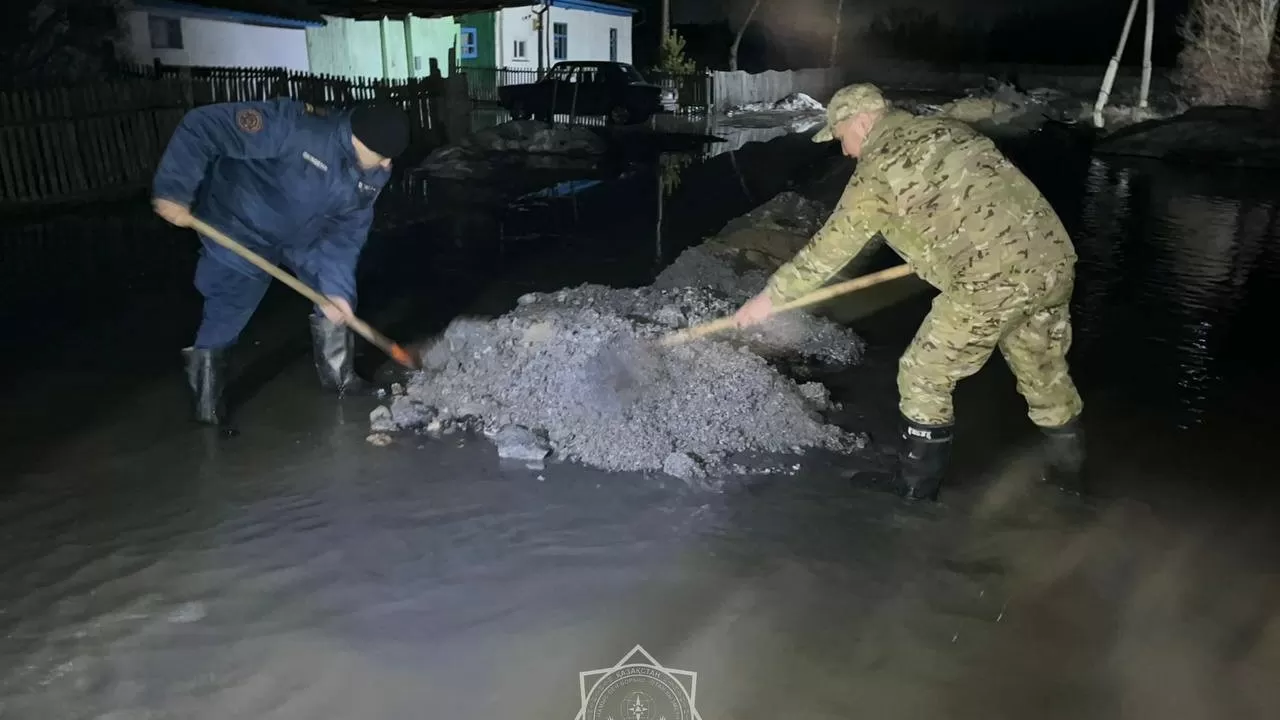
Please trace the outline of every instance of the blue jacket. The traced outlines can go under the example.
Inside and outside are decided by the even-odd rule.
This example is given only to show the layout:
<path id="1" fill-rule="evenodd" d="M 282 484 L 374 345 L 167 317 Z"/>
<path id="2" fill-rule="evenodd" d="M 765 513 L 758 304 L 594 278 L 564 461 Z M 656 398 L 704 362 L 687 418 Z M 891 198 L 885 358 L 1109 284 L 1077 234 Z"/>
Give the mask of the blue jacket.
<path id="1" fill-rule="evenodd" d="M 375 201 L 391 174 L 383 168 L 361 170 L 352 144 L 349 112 L 327 114 L 301 102 L 282 98 L 271 101 L 215 104 L 188 111 L 174 133 L 159 164 L 152 187 L 155 198 L 172 200 L 191 208 L 193 214 L 275 264 L 287 258 L 296 271 L 312 275 L 320 293 L 355 301 L 355 268 L 371 224 Z M 262 275 L 262 271 L 213 241 L 203 238 L 207 253 L 245 274 Z"/>

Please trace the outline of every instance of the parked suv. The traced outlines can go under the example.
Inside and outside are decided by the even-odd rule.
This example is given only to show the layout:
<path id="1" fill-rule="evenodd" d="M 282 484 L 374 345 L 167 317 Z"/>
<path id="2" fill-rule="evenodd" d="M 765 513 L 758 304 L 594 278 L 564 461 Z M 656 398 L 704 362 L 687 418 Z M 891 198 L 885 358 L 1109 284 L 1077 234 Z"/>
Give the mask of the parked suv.
<path id="1" fill-rule="evenodd" d="M 674 93 L 649 82 L 631 64 L 600 61 L 563 61 L 555 64 L 542 79 L 535 83 L 500 86 L 498 90 L 499 102 L 516 120 L 534 117 L 549 120 L 554 109 L 554 114 L 605 115 L 612 124 L 633 124 L 643 122 L 655 114 L 671 108 L 675 100 Z"/>

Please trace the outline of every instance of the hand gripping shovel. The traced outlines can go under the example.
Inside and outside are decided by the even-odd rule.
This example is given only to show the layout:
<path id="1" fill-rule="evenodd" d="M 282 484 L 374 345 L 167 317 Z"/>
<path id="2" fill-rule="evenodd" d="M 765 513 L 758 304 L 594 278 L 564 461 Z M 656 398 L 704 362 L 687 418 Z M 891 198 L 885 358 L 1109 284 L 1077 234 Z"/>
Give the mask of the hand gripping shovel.
<path id="1" fill-rule="evenodd" d="M 832 298 L 910 275 L 912 271 L 908 265 L 903 264 L 885 270 L 861 276 L 817 290 L 801 297 L 775 307 L 771 315 L 776 315 L 785 311 L 807 307 Z M 737 324 L 733 316 L 729 316 L 681 330 L 665 336 L 659 343 L 663 346 L 674 346 L 718 332 L 736 328 Z"/>
<path id="2" fill-rule="evenodd" d="M 201 234 L 242 257 L 280 281 L 320 307 L 327 307 L 333 305 L 328 299 L 281 269 L 201 220 L 193 218 L 191 227 Z M 363 321 L 355 317 L 350 317 L 346 324 L 352 329 L 404 367 L 413 370 L 421 369 L 419 359 L 412 355 L 395 342 L 379 333 Z"/>

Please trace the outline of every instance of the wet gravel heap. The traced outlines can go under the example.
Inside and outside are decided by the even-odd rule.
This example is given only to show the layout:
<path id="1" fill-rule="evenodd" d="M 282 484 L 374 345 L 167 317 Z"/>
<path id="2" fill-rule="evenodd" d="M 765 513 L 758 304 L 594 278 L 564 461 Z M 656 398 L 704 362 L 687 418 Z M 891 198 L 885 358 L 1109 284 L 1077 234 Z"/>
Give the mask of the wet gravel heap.
<path id="1" fill-rule="evenodd" d="M 668 289 L 695 286 L 711 287 L 739 305 L 763 289 L 776 265 L 793 256 L 823 224 L 831 211 L 830 207 L 792 191 L 784 191 L 751 211 L 727 223 L 716 236 L 705 242 L 687 249 L 655 278 L 654 287 Z M 777 258 L 777 263 L 762 264 L 760 257 L 751 258 L 752 250 L 758 255 L 763 251 Z"/>
<path id="2" fill-rule="evenodd" d="M 371 416 L 372 430 L 381 438 L 394 431 L 412 430 L 433 434 L 461 425 L 482 431 L 496 442 L 501 456 L 534 463 L 550 456 L 611 471 L 659 471 L 687 479 L 741 472 L 777 470 L 762 466 L 742 468 L 733 456 L 793 454 L 809 447 L 842 452 L 863 448 L 866 439 L 824 422 L 823 413 L 833 409 L 824 385 L 798 382 L 784 375 L 778 367 L 857 364 L 865 346 L 859 337 L 834 323 L 802 313 L 786 314 L 761 327 L 667 348 L 658 347 L 657 340 L 668 332 L 731 314 L 739 303 L 708 287 L 618 289 L 589 285 L 551 293 L 526 295 L 512 312 L 493 320 L 458 319 L 422 353 L 426 370 L 414 376 Z"/>

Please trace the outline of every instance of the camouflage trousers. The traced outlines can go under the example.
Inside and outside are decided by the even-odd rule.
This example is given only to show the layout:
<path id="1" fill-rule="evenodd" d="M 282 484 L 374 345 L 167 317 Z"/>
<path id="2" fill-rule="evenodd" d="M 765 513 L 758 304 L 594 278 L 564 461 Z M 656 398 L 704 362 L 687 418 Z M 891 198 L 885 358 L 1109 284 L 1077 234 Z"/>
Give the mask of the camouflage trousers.
<path id="1" fill-rule="evenodd" d="M 901 413 L 909 420 L 926 425 L 945 425 L 954 422 L 953 392 L 958 381 L 979 371 L 998 347 L 1016 378 L 1018 391 L 1027 401 L 1030 419 L 1040 427 L 1059 427 L 1081 413 L 1084 404 L 1071 378 L 1066 357 L 1072 340 L 1069 306 L 1074 281 L 1073 266 L 1062 263 L 1026 282 L 1012 283 L 1006 288 L 959 297 L 943 294 L 936 297 L 929 313 L 899 363 L 898 383 Z"/>

